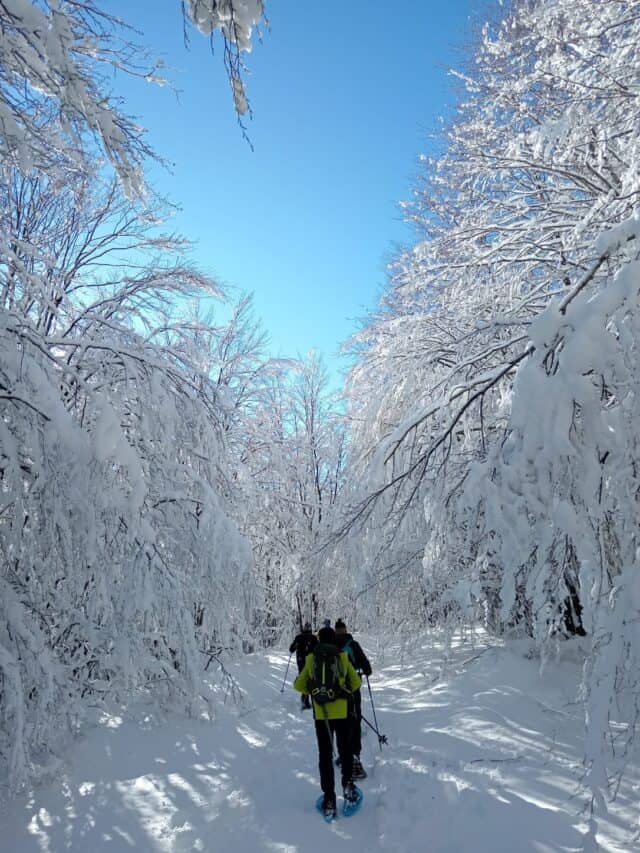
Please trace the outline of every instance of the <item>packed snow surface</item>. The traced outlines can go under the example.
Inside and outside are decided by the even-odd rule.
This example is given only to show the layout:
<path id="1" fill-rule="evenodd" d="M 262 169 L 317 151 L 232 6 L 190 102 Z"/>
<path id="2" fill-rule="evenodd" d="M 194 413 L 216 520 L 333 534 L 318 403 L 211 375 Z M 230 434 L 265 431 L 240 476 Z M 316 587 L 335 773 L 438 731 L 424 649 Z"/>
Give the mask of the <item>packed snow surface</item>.
<path id="1" fill-rule="evenodd" d="M 581 850 L 589 800 L 583 786 L 581 707 L 575 696 L 580 666 L 576 655 L 548 664 L 542 680 L 539 661 L 525 656 L 520 648 L 491 646 L 481 635 L 459 638 L 448 651 L 440 636 L 402 647 L 359 637 L 374 666 L 372 685 L 379 726 L 390 742 L 380 750 L 377 738 L 365 725 L 362 759 L 370 775 L 361 783 L 366 799 L 357 816 L 326 825 L 313 806 L 319 793 L 315 739 L 309 712 L 300 712 L 298 696 L 291 688 L 293 661 L 284 693 L 281 689 L 288 655 L 279 651 L 250 655 L 233 669 L 243 692 L 239 706 L 229 699 L 215 722 L 149 715 L 142 723 L 115 714 L 107 716 L 66 754 L 65 771 L 52 783 L 4 803 L 0 819 L 2 853 L 141 851 L 270 851 L 274 853 L 345 851 L 432 851 L 436 853 L 513 853 Z M 640 850 L 637 832 L 640 768 L 634 760 L 598 837 L 604 851 Z M 371 704 L 365 687 L 364 714 L 373 722 Z"/>

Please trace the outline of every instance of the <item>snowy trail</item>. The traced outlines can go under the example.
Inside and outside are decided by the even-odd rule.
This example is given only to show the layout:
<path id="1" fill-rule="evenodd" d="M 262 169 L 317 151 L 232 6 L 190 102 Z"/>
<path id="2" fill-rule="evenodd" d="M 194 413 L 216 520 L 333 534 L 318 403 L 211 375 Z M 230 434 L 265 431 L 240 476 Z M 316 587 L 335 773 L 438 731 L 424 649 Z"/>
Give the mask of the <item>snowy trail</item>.
<path id="1" fill-rule="evenodd" d="M 227 707 L 215 723 L 178 718 L 143 725 L 114 718 L 77 744 L 58 782 L 8 802 L 0 820 L 1 853 L 140 851 L 310 851 L 411 851 L 512 853 L 579 850 L 584 829 L 580 709 L 569 701 L 578 671 L 575 664 L 559 664 L 541 680 L 537 664 L 503 649 L 463 645 L 455 650 L 444 673 L 442 647 L 433 642 L 420 651 L 420 665 L 403 658 L 400 652 L 365 645 L 377 667 L 373 682 L 379 725 L 390 742 L 381 753 L 372 733 L 364 735 L 363 758 L 370 777 L 362 783 L 366 799 L 360 814 L 327 827 L 313 808 L 318 789 L 315 739 L 309 715 L 298 710 L 298 696 L 289 688 L 280 694 L 286 654 L 251 655 L 236 672 L 246 696 L 242 708 Z M 638 763 L 623 786 L 601 839 L 604 851 L 640 850 L 632 835 L 640 786 Z M 370 718 L 371 705 L 365 693 L 364 712 Z"/>

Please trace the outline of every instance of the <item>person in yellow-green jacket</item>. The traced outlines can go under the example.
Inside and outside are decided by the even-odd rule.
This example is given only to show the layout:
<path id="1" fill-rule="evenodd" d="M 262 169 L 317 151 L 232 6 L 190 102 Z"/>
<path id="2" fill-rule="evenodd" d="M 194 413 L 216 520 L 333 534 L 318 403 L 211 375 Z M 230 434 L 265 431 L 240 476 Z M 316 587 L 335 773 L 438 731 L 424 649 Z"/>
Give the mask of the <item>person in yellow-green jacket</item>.
<path id="1" fill-rule="evenodd" d="M 322 806 L 325 816 L 335 816 L 336 808 L 335 782 L 333 760 L 333 737 L 335 733 L 340 762 L 344 797 L 346 801 L 355 801 L 358 796 L 352 780 L 352 767 L 353 759 L 351 739 L 351 723 L 348 717 L 351 694 L 361 686 L 362 680 L 351 663 L 348 654 L 339 650 L 333 628 L 324 626 L 318 633 L 319 643 L 307 657 L 303 668 L 294 682 L 294 688 L 301 693 L 309 695 L 313 703 L 315 726 L 319 755 L 320 784 L 324 796 Z"/>

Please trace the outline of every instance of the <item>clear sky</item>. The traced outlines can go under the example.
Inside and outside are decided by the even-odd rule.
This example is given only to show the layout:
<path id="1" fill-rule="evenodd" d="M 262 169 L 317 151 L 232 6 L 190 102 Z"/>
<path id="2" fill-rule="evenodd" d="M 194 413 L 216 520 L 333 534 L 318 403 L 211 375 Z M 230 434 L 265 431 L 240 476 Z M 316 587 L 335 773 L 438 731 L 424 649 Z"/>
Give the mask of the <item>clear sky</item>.
<path id="1" fill-rule="evenodd" d="M 395 244 L 411 242 L 411 230 L 403 223 L 397 202 L 410 197 L 418 169 L 417 156 L 432 148 L 428 136 L 455 101 L 447 68 L 460 67 L 461 51 L 470 36 L 470 17 L 486 4 L 473 0 L 404 0 L 327 0 L 320 4 L 304 0 L 267 0 L 270 30 L 245 59 L 249 69 L 246 80 L 254 117 L 247 125 L 254 151 L 246 144 L 236 123 L 220 45 L 213 57 L 207 39 L 192 31 L 189 50 L 184 49 L 180 0 L 105 0 L 104 5 L 141 31 L 136 40 L 163 56 L 179 94 L 139 82 L 117 82 L 114 88 L 126 98 L 126 111 L 139 117 L 155 149 L 174 164 L 171 173 L 154 168 L 151 179 L 160 192 L 182 207 L 172 226 L 197 243 L 193 256 L 200 266 L 226 284 L 254 292 L 257 312 L 270 336 L 273 354 L 296 356 L 317 348 L 334 370 L 337 349 L 354 328 L 354 320 L 374 306 Z"/>

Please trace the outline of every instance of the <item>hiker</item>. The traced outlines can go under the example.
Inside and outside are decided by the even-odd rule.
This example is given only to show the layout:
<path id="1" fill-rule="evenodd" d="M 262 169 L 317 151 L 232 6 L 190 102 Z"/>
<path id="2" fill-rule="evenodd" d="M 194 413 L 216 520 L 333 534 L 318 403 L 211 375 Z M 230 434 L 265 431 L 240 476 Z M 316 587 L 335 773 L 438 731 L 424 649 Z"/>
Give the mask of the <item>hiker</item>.
<path id="1" fill-rule="evenodd" d="M 361 646 L 347 630 L 346 624 L 342 619 L 338 619 L 335 624 L 335 630 L 338 646 L 340 650 L 347 653 L 351 662 L 358 673 L 369 677 L 372 672 L 371 665 Z M 359 779 L 366 778 L 366 772 L 363 767 L 360 759 L 361 743 L 362 698 L 360 689 L 353 692 L 353 705 L 350 713 L 353 760 L 353 779 Z"/>
<path id="2" fill-rule="evenodd" d="M 338 650 L 335 630 L 330 627 L 323 627 L 318 634 L 319 643 L 307 658 L 304 668 L 294 681 L 294 688 L 304 695 L 311 695 L 313 703 L 316 735 L 318 745 L 320 781 L 323 794 L 322 809 L 326 818 L 336 815 L 336 802 L 333 757 L 333 737 L 335 732 L 338 753 L 341 761 L 341 779 L 345 802 L 355 802 L 360 795 L 352 780 L 351 724 L 348 718 L 348 696 L 361 687 L 361 680 L 350 661 L 347 653 Z"/>
<path id="3" fill-rule="evenodd" d="M 299 673 L 303 670 L 308 653 L 309 655 L 318 643 L 318 639 L 312 631 L 310 622 L 305 622 L 302 632 L 297 635 L 290 646 L 290 653 L 296 652 L 296 661 Z M 301 705 L 302 709 L 307 709 L 311 707 L 308 694 L 302 694 Z"/>

